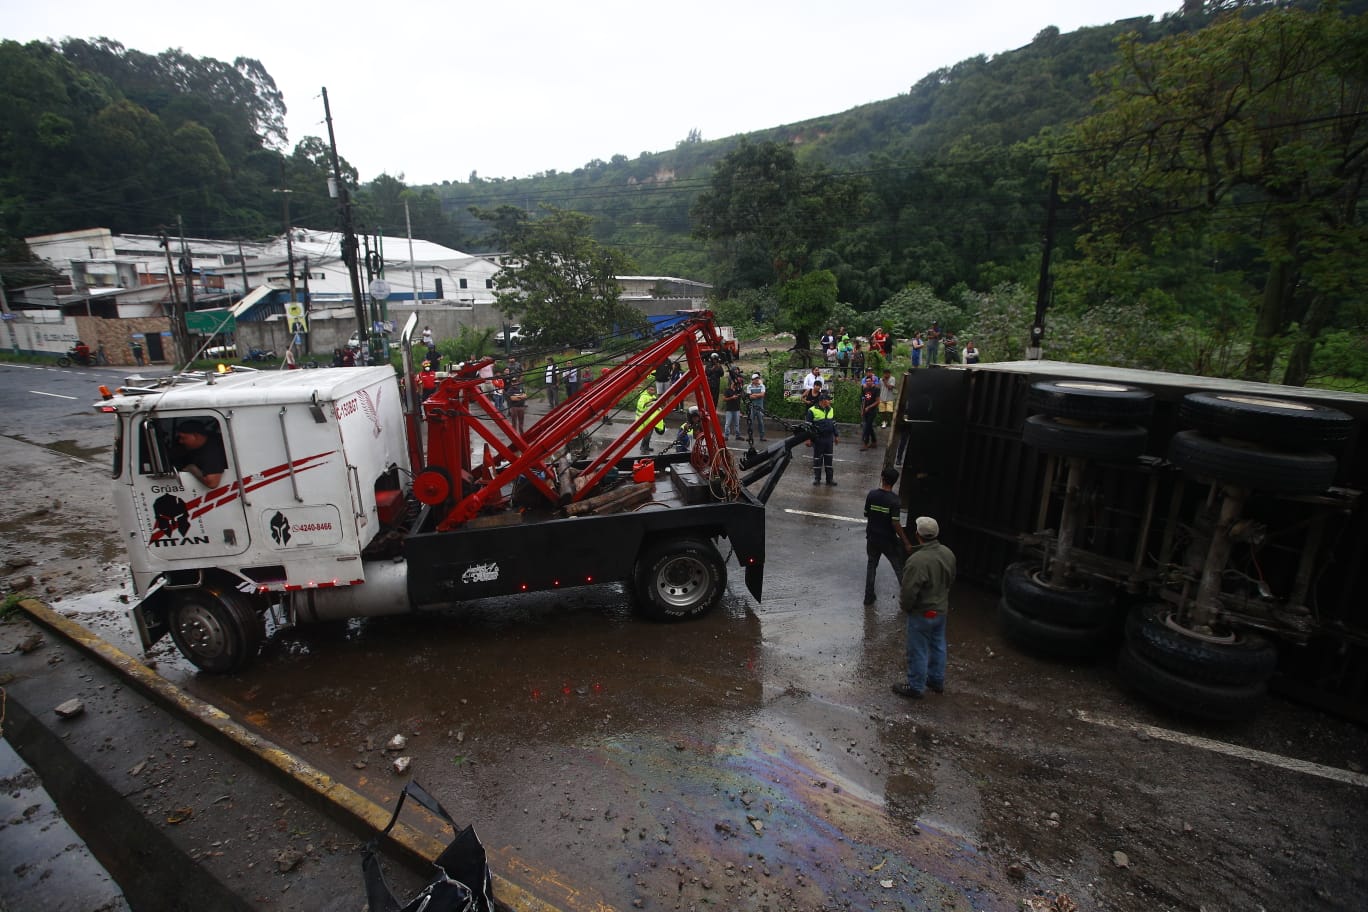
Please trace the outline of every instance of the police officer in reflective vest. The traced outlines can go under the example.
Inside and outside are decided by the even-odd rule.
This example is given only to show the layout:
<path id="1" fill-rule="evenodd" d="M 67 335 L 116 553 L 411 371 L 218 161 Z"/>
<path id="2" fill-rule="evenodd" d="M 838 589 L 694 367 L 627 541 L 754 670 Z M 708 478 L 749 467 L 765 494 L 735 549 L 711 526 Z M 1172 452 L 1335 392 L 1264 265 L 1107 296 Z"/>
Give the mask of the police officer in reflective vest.
<path id="1" fill-rule="evenodd" d="M 638 397 L 635 408 L 637 418 L 640 419 L 654 407 L 658 395 L 649 383 L 642 390 Z M 652 451 L 650 434 L 641 439 L 640 454 L 650 454 Z M 665 433 L 666 425 L 662 416 L 654 428 L 654 433 L 659 435 Z"/>
<path id="2" fill-rule="evenodd" d="M 811 443 L 813 451 L 813 485 L 820 484 L 822 471 L 825 467 L 826 482 L 827 486 L 835 486 L 833 461 L 834 445 L 838 442 L 839 436 L 829 393 L 824 391 L 820 394 L 817 404 L 809 408 L 809 419 L 814 427 L 815 435 Z"/>

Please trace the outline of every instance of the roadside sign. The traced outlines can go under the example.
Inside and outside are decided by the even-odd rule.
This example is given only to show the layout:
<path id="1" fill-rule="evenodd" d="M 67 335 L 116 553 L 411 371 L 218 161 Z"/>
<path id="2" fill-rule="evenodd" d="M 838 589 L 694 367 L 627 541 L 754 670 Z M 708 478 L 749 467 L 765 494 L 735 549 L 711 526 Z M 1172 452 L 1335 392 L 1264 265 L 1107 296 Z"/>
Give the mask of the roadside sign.
<path id="1" fill-rule="evenodd" d="M 290 332 L 297 335 L 308 332 L 308 320 L 305 314 L 303 302 L 295 301 L 290 301 L 285 303 L 285 313 Z"/>
<path id="2" fill-rule="evenodd" d="M 225 308 L 213 309 L 187 312 L 186 317 L 187 328 L 190 332 L 205 335 L 213 335 L 219 333 L 235 333 L 236 324 L 235 317 Z"/>

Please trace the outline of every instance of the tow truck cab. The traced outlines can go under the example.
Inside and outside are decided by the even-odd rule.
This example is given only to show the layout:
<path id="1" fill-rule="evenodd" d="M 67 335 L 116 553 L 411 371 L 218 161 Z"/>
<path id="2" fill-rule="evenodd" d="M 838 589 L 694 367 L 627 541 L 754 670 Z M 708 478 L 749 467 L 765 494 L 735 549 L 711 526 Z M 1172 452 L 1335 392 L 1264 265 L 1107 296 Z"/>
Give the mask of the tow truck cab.
<path id="1" fill-rule="evenodd" d="M 114 479 L 115 504 L 128 549 L 135 593 L 141 598 L 131 613 L 145 648 L 168 631 L 167 613 L 172 594 L 202 588 L 263 594 L 360 583 L 366 578 L 362 553 L 402 512 L 401 477 L 409 471 L 399 393 L 393 369 L 385 366 L 345 370 L 237 372 L 144 386 L 138 377 L 100 407 L 117 415 Z M 188 472 L 177 470 L 176 430 L 192 421 L 209 431 L 207 446 L 221 446 L 227 466 L 217 486 L 208 488 Z"/>

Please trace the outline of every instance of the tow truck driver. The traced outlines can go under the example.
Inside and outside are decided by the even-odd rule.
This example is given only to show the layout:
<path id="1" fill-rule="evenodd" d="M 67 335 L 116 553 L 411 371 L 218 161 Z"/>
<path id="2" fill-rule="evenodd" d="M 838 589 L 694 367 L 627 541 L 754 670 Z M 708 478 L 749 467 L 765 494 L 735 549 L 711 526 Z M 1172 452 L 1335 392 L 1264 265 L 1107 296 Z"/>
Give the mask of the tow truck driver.
<path id="1" fill-rule="evenodd" d="M 218 487 L 227 467 L 226 455 L 222 439 L 216 432 L 217 428 L 210 422 L 193 419 L 179 422 L 175 429 L 175 443 L 171 455 L 173 465 L 179 470 L 188 472 L 208 488 Z"/>

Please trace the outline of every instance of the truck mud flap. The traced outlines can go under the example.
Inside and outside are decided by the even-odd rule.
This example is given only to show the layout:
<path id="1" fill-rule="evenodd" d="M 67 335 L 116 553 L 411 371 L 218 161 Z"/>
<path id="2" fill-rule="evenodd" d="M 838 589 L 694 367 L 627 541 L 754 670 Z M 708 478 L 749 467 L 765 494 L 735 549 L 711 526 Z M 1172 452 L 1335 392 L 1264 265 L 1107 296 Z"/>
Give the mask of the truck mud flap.
<path id="1" fill-rule="evenodd" d="M 757 601 L 762 601 L 764 570 L 762 563 L 746 564 L 745 571 L 745 581 L 747 589 Z"/>
<path id="2" fill-rule="evenodd" d="M 128 613 L 144 650 L 150 649 L 156 642 L 169 633 L 169 628 L 165 612 L 161 607 L 165 597 L 166 577 L 161 577 L 145 592 L 141 598 L 128 609 Z"/>

